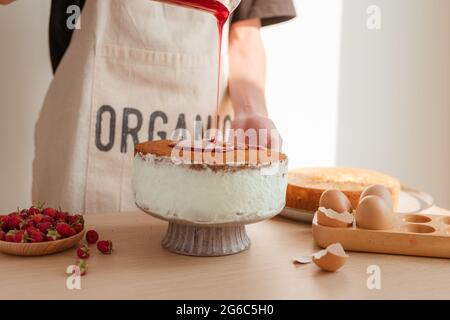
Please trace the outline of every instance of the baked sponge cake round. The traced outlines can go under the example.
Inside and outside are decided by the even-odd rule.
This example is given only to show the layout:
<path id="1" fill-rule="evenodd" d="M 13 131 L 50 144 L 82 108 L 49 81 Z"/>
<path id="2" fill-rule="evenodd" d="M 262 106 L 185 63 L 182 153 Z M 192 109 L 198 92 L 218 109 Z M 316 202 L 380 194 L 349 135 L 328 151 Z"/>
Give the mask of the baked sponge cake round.
<path id="1" fill-rule="evenodd" d="M 397 207 L 399 195 L 401 188 L 400 182 L 396 179 L 387 175 L 364 169 L 337 167 L 324 167 L 320 168 L 302 168 L 290 170 L 288 174 L 289 178 L 286 201 L 286 206 L 291 208 L 312 211 L 318 210 L 320 197 L 323 192 L 328 189 L 337 189 L 343 191 L 349 199 L 352 205 L 353 209 L 356 209 L 361 194 L 365 188 L 371 185 L 378 184 L 383 185 L 388 188 L 392 196 L 394 208 Z"/>
<path id="2" fill-rule="evenodd" d="M 136 145 L 135 151 L 133 183 L 136 205 L 165 219 L 175 219 L 202 224 L 219 224 L 232 222 L 261 220 L 279 213 L 284 208 L 287 183 L 287 159 L 286 155 L 265 149 L 246 146 L 219 145 L 210 141 L 201 141 L 200 144 L 183 141 L 177 143 L 169 140 L 147 142 Z"/>

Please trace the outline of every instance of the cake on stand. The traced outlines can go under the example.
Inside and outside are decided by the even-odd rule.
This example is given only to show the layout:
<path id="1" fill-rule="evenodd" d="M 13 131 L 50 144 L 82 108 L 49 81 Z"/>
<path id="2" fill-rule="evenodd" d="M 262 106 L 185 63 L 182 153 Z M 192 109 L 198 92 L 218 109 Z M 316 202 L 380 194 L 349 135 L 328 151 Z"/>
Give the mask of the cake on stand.
<path id="1" fill-rule="evenodd" d="M 136 204 L 142 211 L 169 223 L 167 232 L 162 242 L 163 247 L 170 251 L 180 254 L 196 256 L 220 256 L 234 254 L 250 248 L 250 240 L 245 229 L 245 225 L 265 220 L 277 215 L 284 208 L 287 183 L 287 158 L 284 154 L 261 148 L 237 147 L 226 145 L 219 146 L 204 142 L 199 146 L 192 146 L 167 140 L 144 142 L 136 146 L 135 151 L 133 184 Z"/>

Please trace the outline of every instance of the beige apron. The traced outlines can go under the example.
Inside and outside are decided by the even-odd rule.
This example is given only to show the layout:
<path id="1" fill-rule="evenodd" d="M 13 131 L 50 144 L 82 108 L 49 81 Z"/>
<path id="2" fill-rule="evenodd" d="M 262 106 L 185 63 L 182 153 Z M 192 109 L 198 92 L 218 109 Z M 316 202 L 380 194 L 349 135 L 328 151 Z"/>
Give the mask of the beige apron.
<path id="1" fill-rule="evenodd" d="M 217 48 L 218 38 L 215 17 L 206 13 L 147 0 L 87 0 L 81 18 L 81 29 L 75 31 L 70 45 L 56 73 L 48 92 L 36 127 L 35 138 L 36 147 L 33 168 L 33 202 L 44 201 L 49 205 L 75 212 L 91 213 L 135 210 L 131 185 L 133 148 L 138 142 L 176 137 L 181 132 L 173 130 L 186 128 L 191 135 L 201 134 L 200 125 L 194 130 L 196 120 L 202 121 L 203 131 L 214 124 L 217 65 Z M 223 65 L 222 100 L 219 124 L 228 128 L 232 120 L 229 99 L 225 97 L 228 65 L 226 59 Z M 227 56 L 227 34 L 224 34 L 224 57 Z"/>

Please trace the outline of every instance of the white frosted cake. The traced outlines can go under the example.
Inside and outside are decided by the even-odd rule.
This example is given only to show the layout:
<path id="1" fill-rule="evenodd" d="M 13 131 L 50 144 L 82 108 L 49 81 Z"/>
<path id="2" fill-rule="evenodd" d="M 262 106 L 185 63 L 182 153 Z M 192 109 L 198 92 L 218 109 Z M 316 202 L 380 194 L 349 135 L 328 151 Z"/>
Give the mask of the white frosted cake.
<path id="1" fill-rule="evenodd" d="M 287 184 L 287 158 L 284 154 L 258 148 L 254 149 L 247 146 L 237 148 L 233 146 L 215 147 L 214 151 L 204 147 L 196 148 L 167 140 L 141 143 L 135 147 L 134 174 L 133 180 L 136 204 L 143 209 L 167 219 L 177 219 L 197 223 L 210 224 L 258 220 L 273 216 L 281 211 L 285 204 L 285 200 Z"/>

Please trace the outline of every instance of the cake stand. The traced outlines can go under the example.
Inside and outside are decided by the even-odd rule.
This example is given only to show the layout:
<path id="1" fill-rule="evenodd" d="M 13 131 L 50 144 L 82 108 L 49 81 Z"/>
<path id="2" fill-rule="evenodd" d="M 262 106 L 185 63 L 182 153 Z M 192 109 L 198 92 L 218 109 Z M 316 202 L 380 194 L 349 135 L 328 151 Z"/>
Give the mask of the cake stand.
<path id="1" fill-rule="evenodd" d="M 136 204 L 139 209 L 152 216 L 169 222 L 167 231 L 162 241 L 162 246 L 169 251 L 179 254 L 194 256 L 201 256 L 205 257 L 220 256 L 235 254 L 246 250 L 250 247 L 251 241 L 246 232 L 245 225 L 254 223 L 269 219 L 281 212 L 284 206 L 270 213 L 260 216 L 254 215 L 252 218 L 239 220 L 232 222 L 213 224 L 195 222 L 174 218 L 169 218 L 149 211 Z"/>

